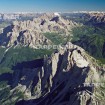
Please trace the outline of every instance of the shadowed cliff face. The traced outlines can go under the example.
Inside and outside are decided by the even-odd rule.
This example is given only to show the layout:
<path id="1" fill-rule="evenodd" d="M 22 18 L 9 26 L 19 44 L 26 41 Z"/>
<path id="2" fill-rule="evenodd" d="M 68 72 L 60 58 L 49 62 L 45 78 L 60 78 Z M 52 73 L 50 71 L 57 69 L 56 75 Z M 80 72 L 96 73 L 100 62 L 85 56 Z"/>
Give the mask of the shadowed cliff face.
<path id="1" fill-rule="evenodd" d="M 12 28 L 15 26 L 11 25 L 9 26 L 7 26 L 7 27 L 3 29 L 3 33 L 1 34 L 0 35 L 0 39 L 3 39 L 1 40 L 0 41 L 0 47 L 1 45 L 6 46 L 8 41 L 10 40 L 10 36 L 12 35 L 8 36 L 7 37 L 7 33 L 12 32 Z"/>
<path id="2" fill-rule="evenodd" d="M 70 43 L 69 43 L 64 47 L 67 49 L 61 49 L 57 52 L 51 55 L 53 56 L 49 57 L 45 57 L 43 60 L 43 64 L 41 65 L 40 65 L 42 62 L 40 58 L 40 60 L 36 60 L 37 62 L 33 61 L 32 60 L 33 64 L 31 62 L 28 63 L 32 65 L 27 66 L 27 62 L 25 62 L 24 61 L 23 66 L 25 66 L 20 69 L 15 70 L 14 74 L 12 88 L 13 86 L 12 92 L 13 92 L 17 89 L 21 89 L 21 90 L 24 94 L 24 99 L 16 103 L 16 105 L 82 105 L 83 102 L 83 105 L 93 105 L 94 102 L 96 103 L 98 100 L 94 98 L 95 86 L 91 84 L 94 84 L 94 82 L 98 82 L 100 80 L 99 77 L 100 75 L 98 74 L 97 63 L 96 65 L 94 60 L 94 62 L 92 62 L 93 58 L 89 58 L 91 57 L 87 54 L 85 52 L 83 49 L 77 46 Z M 37 64 L 33 65 L 38 62 L 38 64 L 37 66 L 35 65 Z M 17 66 L 21 65 L 22 64 L 18 64 Z M 34 66 L 33 67 L 29 68 L 30 66 Z M 96 101 L 92 101 L 93 100 L 94 100 Z"/>
<path id="3" fill-rule="evenodd" d="M 18 63 L 17 65 L 12 68 L 16 70 L 17 68 L 18 70 L 21 69 L 21 70 L 25 68 L 28 69 L 32 69 L 36 68 L 41 67 L 44 65 L 44 59 L 35 59 L 37 60 L 23 62 L 22 63 Z"/>
<path id="4" fill-rule="evenodd" d="M 74 78 L 73 74 L 72 76 L 72 71 L 66 73 L 62 73 L 61 78 L 65 79 L 64 80 L 60 79 L 61 80 L 56 80 L 57 78 L 55 79 L 57 83 L 52 85 L 53 88 L 51 90 L 48 94 L 43 97 L 37 98 L 39 99 L 35 99 L 31 100 L 33 99 L 27 101 L 23 100 L 17 103 L 16 105 L 63 105 L 65 102 L 65 105 L 70 105 L 68 104 L 72 105 L 74 102 L 74 105 L 80 105 L 80 99 L 78 98 L 81 98 L 77 95 L 83 94 L 81 93 L 87 90 L 91 92 L 93 92 L 93 87 L 89 86 L 84 86 L 83 83 L 85 82 L 86 74 L 82 75 L 82 71 L 79 72 L 75 70 L 74 72 L 78 72 L 77 73 L 76 77 L 78 77 L 78 80 Z M 80 70 L 81 70 L 80 68 L 76 67 L 75 68 L 75 69 Z M 87 70 L 87 74 L 89 69 L 90 68 L 87 68 L 86 72 Z M 80 77 L 77 76 L 82 76 Z M 78 86 L 80 85 L 81 87 Z"/>

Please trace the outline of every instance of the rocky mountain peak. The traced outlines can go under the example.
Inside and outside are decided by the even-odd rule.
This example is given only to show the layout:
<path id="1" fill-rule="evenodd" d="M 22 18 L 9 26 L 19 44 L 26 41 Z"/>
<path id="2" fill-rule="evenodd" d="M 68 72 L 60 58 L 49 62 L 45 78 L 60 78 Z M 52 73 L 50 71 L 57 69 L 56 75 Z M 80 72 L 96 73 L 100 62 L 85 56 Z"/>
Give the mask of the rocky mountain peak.
<path id="1" fill-rule="evenodd" d="M 54 104 L 59 105 L 62 103 L 60 102 L 65 102 L 71 105 L 73 101 L 74 103 L 74 105 L 78 105 L 83 102 L 84 104 L 85 105 L 88 103 L 88 99 L 99 101 L 91 94 L 95 94 L 94 88 L 95 89 L 99 88 L 97 87 L 93 84 L 97 81 L 98 83 L 100 80 L 100 74 L 98 73 L 97 64 L 94 60 L 94 63 L 93 60 L 81 47 L 74 45 L 70 42 L 69 42 L 57 52 L 56 52 L 50 57 L 45 57 L 43 60 L 43 63 L 41 63 L 42 61 L 40 59 L 38 64 L 43 64 L 40 66 L 38 65 L 38 67 L 33 64 L 33 66 L 29 62 L 27 63 L 31 65 L 31 67 L 35 67 L 35 68 L 30 69 L 24 66 L 23 69 L 17 69 L 14 74 L 14 80 L 13 85 L 14 89 L 12 90 L 21 88 L 21 92 L 22 90 L 25 94 L 27 98 L 25 100 L 33 99 L 33 101 L 24 101 L 24 104 L 22 105 L 31 105 L 35 104 L 36 105 L 41 105 L 43 102 L 43 105 L 56 105 Z M 21 104 L 21 100 L 20 102 L 16 104 L 18 105 Z M 18 67 L 20 67 L 21 64 L 18 64 Z M 38 102 L 37 104 L 37 100 L 41 100 Z M 91 101 L 91 103 L 94 103 L 94 101 Z M 28 62 L 24 62 L 24 64 L 26 63 Z M 84 100 L 84 96 L 86 97 Z M 93 62 L 94 64 L 94 66 L 93 67 Z M 69 98 L 64 98 L 67 97 Z"/>
<path id="2" fill-rule="evenodd" d="M 3 46 L 9 47 L 12 46 L 17 45 L 30 46 L 34 48 L 36 45 L 43 44 L 49 44 L 52 42 L 44 36 L 43 33 L 49 32 L 52 33 L 58 33 L 62 34 L 62 33 L 66 35 L 66 37 L 69 33 L 70 35 L 70 30 L 72 30 L 72 28 L 78 25 L 77 23 L 72 21 L 66 20 L 59 16 L 55 16 L 54 14 L 44 14 L 42 15 L 37 18 L 35 18 L 31 21 L 32 20 L 22 21 L 14 21 L 13 24 L 5 28 L 4 28 L 3 32 L 0 36 L 0 37 L 2 40 L 1 42 L 0 40 L 0 45 Z"/>

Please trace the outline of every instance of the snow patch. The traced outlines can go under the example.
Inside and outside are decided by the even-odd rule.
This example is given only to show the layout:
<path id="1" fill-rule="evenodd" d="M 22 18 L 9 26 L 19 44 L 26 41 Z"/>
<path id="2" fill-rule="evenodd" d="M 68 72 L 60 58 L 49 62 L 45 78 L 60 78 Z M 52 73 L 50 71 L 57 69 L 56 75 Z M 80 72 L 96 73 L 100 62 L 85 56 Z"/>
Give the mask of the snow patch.
<path id="1" fill-rule="evenodd" d="M 56 16 L 60 16 L 60 14 L 56 12 L 53 14 Z"/>

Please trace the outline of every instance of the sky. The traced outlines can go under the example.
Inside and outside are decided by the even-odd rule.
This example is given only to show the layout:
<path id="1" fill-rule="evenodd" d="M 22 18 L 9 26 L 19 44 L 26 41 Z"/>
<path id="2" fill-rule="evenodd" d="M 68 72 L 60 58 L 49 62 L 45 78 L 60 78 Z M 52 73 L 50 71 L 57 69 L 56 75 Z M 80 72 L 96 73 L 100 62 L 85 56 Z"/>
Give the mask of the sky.
<path id="1" fill-rule="evenodd" d="M 10 13 L 15 12 L 64 12 L 79 11 L 105 11 L 105 0 L 0 0 L 0 12 Z"/>

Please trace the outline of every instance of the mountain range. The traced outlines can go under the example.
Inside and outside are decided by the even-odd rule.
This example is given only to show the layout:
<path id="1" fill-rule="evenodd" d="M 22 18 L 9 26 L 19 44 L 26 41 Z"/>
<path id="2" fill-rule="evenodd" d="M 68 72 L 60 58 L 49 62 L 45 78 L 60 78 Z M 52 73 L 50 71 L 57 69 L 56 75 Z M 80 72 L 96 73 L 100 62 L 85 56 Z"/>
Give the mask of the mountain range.
<path id="1" fill-rule="evenodd" d="M 25 19 L 20 20 L 15 18 L 12 22 L 5 26 L 0 34 L 0 105 L 104 105 L 105 101 L 105 43 L 105 39 L 104 22 L 105 14 L 97 12 L 97 13 L 83 13 L 44 13 L 36 15 L 32 14 L 30 19 L 25 15 Z M 53 46 L 55 45 L 60 47 L 53 50 L 53 48 L 49 49 L 38 49 L 39 44 L 41 46 L 47 45 L 45 46 Z M 27 14 L 29 17 L 31 16 Z"/>
<path id="2" fill-rule="evenodd" d="M 3 33 L 1 33 L 0 37 L 2 40 L 0 41 L 0 45 L 3 46 L 10 47 L 16 45 L 29 46 L 34 48 L 36 45 L 43 44 L 49 44 L 51 43 L 50 40 L 49 40 L 42 34 L 47 33 L 54 33 L 66 35 L 66 36 L 70 34 L 70 32 L 72 29 L 74 27 L 78 25 L 77 23 L 72 21 L 66 20 L 65 21 L 62 17 L 54 15 L 55 14 L 44 14 L 42 15 L 37 18 L 35 18 L 31 21 L 32 20 L 22 21 L 14 21 L 12 25 L 10 25 L 3 29 Z"/>

